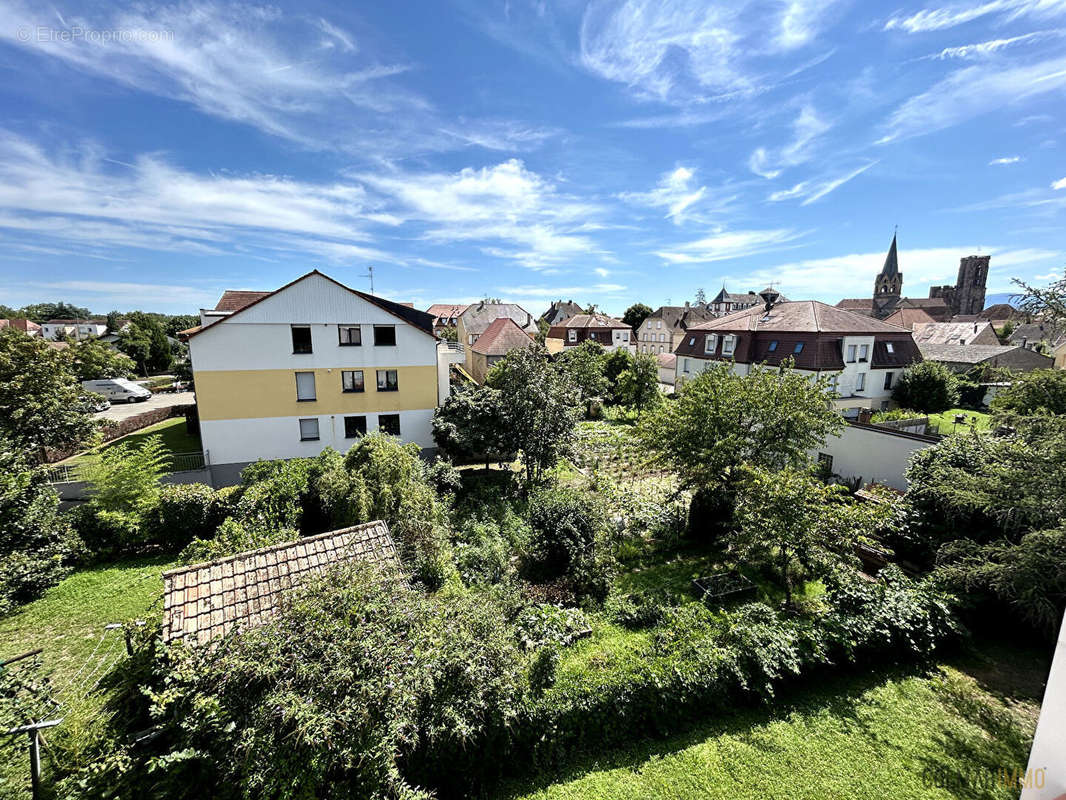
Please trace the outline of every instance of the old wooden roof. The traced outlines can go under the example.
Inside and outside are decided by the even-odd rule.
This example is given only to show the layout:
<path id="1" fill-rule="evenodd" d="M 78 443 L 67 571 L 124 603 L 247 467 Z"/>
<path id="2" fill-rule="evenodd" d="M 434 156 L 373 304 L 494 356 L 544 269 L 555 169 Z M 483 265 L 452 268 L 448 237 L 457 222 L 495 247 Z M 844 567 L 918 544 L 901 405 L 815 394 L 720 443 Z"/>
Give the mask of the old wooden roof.
<path id="1" fill-rule="evenodd" d="M 267 622 L 276 612 L 280 597 L 306 577 L 319 573 L 333 565 L 363 559 L 382 564 L 399 565 L 396 549 L 386 524 L 381 520 L 246 552 L 209 562 L 182 567 L 164 573 L 163 639 L 167 642 L 183 638 L 193 643 L 204 643 L 238 628 L 253 627 Z"/>

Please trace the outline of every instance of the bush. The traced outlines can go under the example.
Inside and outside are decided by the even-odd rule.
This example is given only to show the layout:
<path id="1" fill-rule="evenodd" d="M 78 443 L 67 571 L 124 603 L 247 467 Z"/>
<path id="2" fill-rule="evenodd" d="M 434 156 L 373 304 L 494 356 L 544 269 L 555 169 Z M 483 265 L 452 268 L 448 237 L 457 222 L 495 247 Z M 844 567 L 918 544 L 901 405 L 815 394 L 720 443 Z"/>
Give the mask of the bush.
<path id="1" fill-rule="evenodd" d="M 547 647 L 551 648 L 564 647 L 589 631 L 589 624 L 586 615 L 578 608 L 564 608 L 551 604 L 537 604 L 523 609 L 514 621 L 515 635 L 524 650 L 532 651 Z"/>
<path id="2" fill-rule="evenodd" d="M 958 378 L 941 363 L 933 361 L 923 361 L 914 364 L 903 371 L 898 380 L 893 391 L 893 397 L 901 406 L 919 410 L 927 414 L 940 413 L 958 405 L 960 399 L 959 395 Z"/>
<path id="3" fill-rule="evenodd" d="M 1010 386 L 998 392 L 992 402 L 992 410 L 998 412 L 1010 412 L 1021 415 L 1032 415 L 1036 414 L 1057 415 L 1066 414 L 1066 371 L 1057 369 L 1044 369 L 1013 376 Z"/>
<path id="4" fill-rule="evenodd" d="M 486 585 L 499 583 L 514 574 L 516 561 L 528 546 L 529 528 L 523 520 L 512 512 L 499 521 L 494 519 L 469 518 L 463 521 L 456 532 L 454 548 L 456 563 L 462 580 L 469 585 Z"/>
<path id="5" fill-rule="evenodd" d="M 211 537 L 193 539 L 181 552 L 178 560 L 183 564 L 192 564 L 211 561 L 239 553 L 297 540 L 300 536 L 294 529 L 269 529 L 245 525 L 232 518 L 226 518 L 212 533 Z"/>
<path id="6" fill-rule="evenodd" d="M 222 521 L 234 511 L 227 499 L 232 493 L 224 494 L 217 492 L 205 484 L 195 483 L 191 484 L 164 484 L 160 490 L 157 504 L 150 516 L 148 524 L 154 541 L 168 549 L 180 549 L 194 539 L 210 539 Z"/>
<path id="7" fill-rule="evenodd" d="M 529 513 L 532 535 L 525 565 L 526 573 L 535 580 L 545 582 L 564 577 L 571 581 L 578 596 L 589 596 L 601 600 L 606 596 L 614 566 L 608 545 L 606 525 L 607 514 L 596 496 L 571 489 L 548 489 L 540 492 L 531 499 Z"/>
<path id="8" fill-rule="evenodd" d="M 605 610 L 612 621 L 630 630 L 638 630 L 652 627 L 659 624 L 674 605 L 671 598 L 661 598 L 642 591 L 629 594 L 611 595 L 605 603 Z"/>

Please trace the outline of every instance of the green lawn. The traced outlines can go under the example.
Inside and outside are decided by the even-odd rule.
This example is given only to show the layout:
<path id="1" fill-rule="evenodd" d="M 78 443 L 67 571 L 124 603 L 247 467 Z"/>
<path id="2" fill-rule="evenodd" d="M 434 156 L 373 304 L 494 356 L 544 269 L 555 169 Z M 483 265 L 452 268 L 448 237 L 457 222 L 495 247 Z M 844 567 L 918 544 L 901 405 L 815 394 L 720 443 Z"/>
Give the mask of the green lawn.
<path id="1" fill-rule="evenodd" d="M 16 613 L 0 620 L 0 660 L 37 648 L 43 648 L 42 664 L 64 706 L 65 725 L 79 725 L 99 713 L 104 703 L 103 695 L 94 689 L 97 682 L 125 652 L 122 630 L 105 631 L 106 624 L 144 616 L 153 604 L 161 601 L 162 589 L 161 572 L 175 564 L 172 559 L 155 558 L 134 560 L 79 571 L 48 591 L 42 598 L 29 604 Z M 0 794 L 9 795 L 16 786 L 28 786 L 28 769 L 24 747 L 0 749 Z"/>
<path id="2" fill-rule="evenodd" d="M 512 800 L 590 800 L 597 798 L 648 800 L 724 798 L 730 800 L 861 798 L 1016 798 L 1019 792 L 996 784 L 998 769 L 1024 769 L 1048 664 L 1046 658 L 1004 650 L 997 661 L 971 660 L 922 676 L 879 671 L 870 676 L 832 678 L 771 706 L 707 722 L 689 732 L 663 740 L 647 741 L 586 760 L 563 772 L 509 785 L 495 796 Z M 962 785 L 942 789 L 930 784 L 930 771 Z M 1024 680 L 1014 684 L 1004 680 L 1021 663 Z"/>
<path id="3" fill-rule="evenodd" d="M 939 414 L 929 414 L 929 421 L 938 427 L 941 434 L 948 435 L 955 433 L 969 433 L 972 429 L 981 430 L 989 430 L 989 413 L 959 408 L 953 408 Z M 954 425 L 955 417 L 958 413 L 966 417 L 966 424 Z M 972 427 L 970 423 L 976 418 L 976 425 Z"/>
<path id="4" fill-rule="evenodd" d="M 167 452 L 172 454 L 196 452 L 200 452 L 202 448 L 200 439 L 187 433 L 185 417 L 175 417 L 145 428 L 115 441 L 109 442 L 94 450 L 73 457 L 61 463 L 66 464 L 76 464 L 83 463 L 100 453 L 121 444 L 128 444 L 135 447 L 142 443 L 150 436 L 159 435 Z"/>

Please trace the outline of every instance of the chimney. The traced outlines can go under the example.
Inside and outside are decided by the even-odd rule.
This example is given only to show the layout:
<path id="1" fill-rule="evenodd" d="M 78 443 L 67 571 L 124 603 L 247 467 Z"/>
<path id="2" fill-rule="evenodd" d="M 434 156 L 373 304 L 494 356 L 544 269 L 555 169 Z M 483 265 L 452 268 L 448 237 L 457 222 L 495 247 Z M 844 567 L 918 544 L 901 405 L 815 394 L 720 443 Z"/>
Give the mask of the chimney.
<path id="1" fill-rule="evenodd" d="M 973 332 L 975 335 L 978 331 L 978 323 L 974 320 L 973 327 Z"/>
<path id="2" fill-rule="evenodd" d="M 1024 349 L 1027 345 L 1027 337 L 1022 337 L 1021 343 L 1021 347 Z"/>

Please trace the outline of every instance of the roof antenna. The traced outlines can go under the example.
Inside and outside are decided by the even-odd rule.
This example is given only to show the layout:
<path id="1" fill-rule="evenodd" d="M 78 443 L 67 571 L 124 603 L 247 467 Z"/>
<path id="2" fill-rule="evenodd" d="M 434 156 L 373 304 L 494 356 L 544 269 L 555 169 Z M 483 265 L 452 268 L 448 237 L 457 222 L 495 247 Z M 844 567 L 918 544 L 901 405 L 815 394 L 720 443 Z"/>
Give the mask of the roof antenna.
<path id="1" fill-rule="evenodd" d="M 368 277 L 370 280 L 370 294 L 374 296 L 373 268 L 374 269 L 372 265 L 368 265 L 368 273 L 362 275 L 359 277 Z"/>

